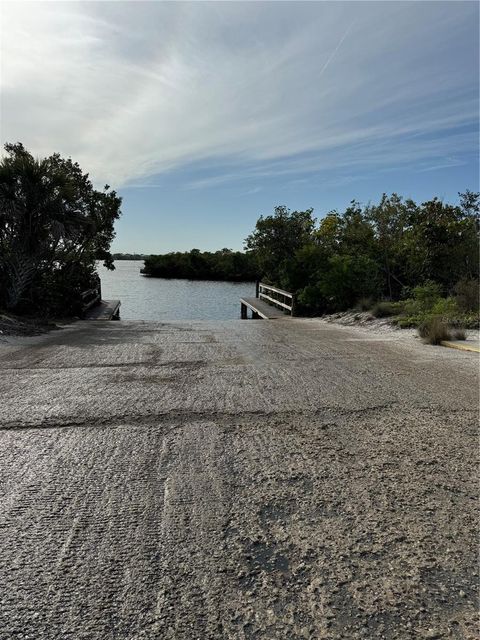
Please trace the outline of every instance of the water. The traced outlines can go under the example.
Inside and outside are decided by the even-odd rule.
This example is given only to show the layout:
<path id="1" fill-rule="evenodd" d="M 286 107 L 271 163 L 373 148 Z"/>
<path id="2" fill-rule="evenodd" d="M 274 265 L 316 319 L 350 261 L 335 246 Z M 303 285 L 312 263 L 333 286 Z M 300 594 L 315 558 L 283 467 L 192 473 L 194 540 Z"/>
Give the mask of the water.
<path id="1" fill-rule="evenodd" d="M 235 319 L 240 317 L 240 297 L 255 297 L 255 283 L 251 282 L 234 283 L 217 281 L 196 281 L 176 279 L 150 278 L 141 275 L 140 270 L 143 266 L 143 261 L 115 261 L 115 271 L 109 271 L 99 264 L 97 268 L 102 284 L 102 298 L 107 299 L 121 299 L 120 317 L 124 320 L 166 321 L 183 320 Z"/>

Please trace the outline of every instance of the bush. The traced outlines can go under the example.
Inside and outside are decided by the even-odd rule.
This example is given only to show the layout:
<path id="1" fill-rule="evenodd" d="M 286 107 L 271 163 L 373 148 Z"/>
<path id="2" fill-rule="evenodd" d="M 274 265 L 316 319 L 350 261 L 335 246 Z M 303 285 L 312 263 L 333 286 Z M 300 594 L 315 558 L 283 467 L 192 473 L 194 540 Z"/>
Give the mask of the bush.
<path id="1" fill-rule="evenodd" d="M 437 300 L 431 309 L 431 315 L 441 316 L 445 320 L 452 320 L 458 317 L 460 313 L 456 300 L 451 297 L 446 298 L 441 298 Z"/>
<path id="2" fill-rule="evenodd" d="M 424 285 L 414 287 L 412 291 L 413 297 L 404 301 L 405 311 L 406 315 L 411 316 L 419 315 L 429 313 L 441 297 L 441 288 L 438 284 L 428 280 Z"/>
<path id="3" fill-rule="evenodd" d="M 428 316 L 418 327 L 418 333 L 425 343 L 435 345 L 439 345 L 442 341 L 451 339 L 451 334 L 449 326 L 438 316 Z"/>
<path id="4" fill-rule="evenodd" d="M 383 301 L 375 304 L 371 311 L 372 315 L 378 318 L 394 316 L 402 314 L 404 310 L 404 302 L 397 302 Z"/>
<path id="5" fill-rule="evenodd" d="M 442 293 L 440 285 L 438 283 L 431 281 L 426 281 L 423 285 L 417 286 L 413 288 L 413 296 L 415 300 L 422 304 L 426 307 L 431 307 L 438 298 L 440 298 Z"/>
<path id="6" fill-rule="evenodd" d="M 456 284 L 454 290 L 456 295 L 455 299 L 460 310 L 464 312 L 475 311 L 479 311 L 479 282 L 474 279 L 463 279 Z"/>
<path id="7" fill-rule="evenodd" d="M 396 325 L 402 329 L 411 328 L 417 328 L 425 320 L 424 316 L 415 315 L 413 316 L 403 316 L 399 317 L 396 321 Z"/>
<path id="8" fill-rule="evenodd" d="M 328 267 L 321 275 L 318 281 L 318 285 L 324 297 L 329 302 L 329 310 L 336 311 L 342 311 L 352 307 L 359 298 L 378 296 L 379 290 L 380 275 L 378 266 L 374 260 L 362 255 L 355 256 L 351 255 L 335 255 L 328 260 Z"/>
<path id="9" fill-rule="evenodd" d="M 323 312 L 328 309 L 328 304 L 323 295 L 320 287 L 317 283 L 316 285 L 308 285 L 298 292 L 296 300 L 297 304 L 295 308 L 299 311 L 308 315 L 312 315 L 320 311 Z"/>
<path id="10" fill-rule="evenodd" d="M 480 326 L 480 315 L 478 312 L 473 314 L 472 313 L 463 315 L 459 318 L 459 322 L 458 324 L 462 327 L 466 329 L 478 329 Z"/>
<path id="11" fill-rule="evenodd" d="M 363 297 L 358 300 L 356 307 L 357 310 L 363 311 L 367 311 L 373 308 L 374 302 L 372 297 Z"/>
<path id="12" fill-rule="evenodd" d="M 373 307 L 371 311 L 372 315 L 378 318 L 388 317 L 396 314 L 397 312 L 394 303 L 388 302 L 377 302 Z"/>

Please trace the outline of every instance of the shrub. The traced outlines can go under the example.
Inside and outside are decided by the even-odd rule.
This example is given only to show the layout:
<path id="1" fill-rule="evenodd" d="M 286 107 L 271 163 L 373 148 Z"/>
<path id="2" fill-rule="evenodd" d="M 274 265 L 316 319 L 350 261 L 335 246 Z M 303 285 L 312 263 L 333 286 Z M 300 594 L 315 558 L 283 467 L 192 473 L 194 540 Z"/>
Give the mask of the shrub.
<path id="1" fill-rule="evenodd" d="M 403 313 L 404 309 L 404 302 L 397 302 L 383 301 L 375 304 L 371 311 L 372 315 L 378 318 L 394 316 Z"/>
<path id="2" fill-rule="evenodd" d="M 371 309 L 372 309 L 374 302 L 372 297 L 363 297 L 359 299 L 357 303 L 356 308 L 361 311 L 367 311 Z"/>
<path id="3" fill-rule="evenodd" d="M 375 304 L 371 311 L 374 316 L 378 318 L 387 317 L 395 315 L 396 311 L 394 303 L 384 301 L 386 302 L 379 302 Z"/>
<path id="4" fill-rule="evenodd" d="M 441 289 L 438 284 L 430 281 L 428 281 L 423 285 L 412 288 L 412 292 L 413 298 L 410 298 L 404 301 L 404 306 L 405 314 L 409 316 L 421 315 L 422 314 L 429 313 L 441 297 Z"/>
<path id="5" fill-rule="evenodd" d="M 323 295 L 320 287 L 318 283 L 314 285 L 308 285 L 299 291 L 296 299 L 297 305 L 297 312 L 299 309 L 303 313 L 310 315 L 320 311 L 321 312 L 329 311 L 328 304 Z"/>
<path id="6" fill-rule="evenodd" d="M 432 281 L 428 281 L 424 284 L 413 288 L 413 298 L 419 311 L 428 312 L 436 303 L 440 299 L 442 294 L 440 285 Z"/>
<path id="7" fill-rule="evenodd" d="M 461 321 L 461 326 L 466 329 L 478 329 L 480 326 L 480 315 L 478 312 L 473 314 L 472 313 L 468 314 L 462 315 L 460 319 Z"/>
<path id="8" fill-rule="evenodd" d="M 396 321 L 397 326 L 402 329 L 411 328 L 417 328 L 423 322 L 424 318 L 420 316 L 400 316 Z"/>
<path id="9" fill-rule="evenodd" d="M 434 315 L 440 316 L 444 319 L 455 319 L 459 314 L 459 309 L 455 298 L 450 297 L 446 298 L 439 298 L 435 303 L 431 309 L 431 313 Z"/>
<path id="10" fill-rule="evenodd" d="M 456 295 L 455 299 L 460 310 L 464 312 L 474 311 L 478 311 L 479 307 L 479 282 L 474 279 L 462 279 L 455 286 L 454 291 Z"/>
<path id="11" fill-rule="evenodd" d="M 418 327 L 418 333 L 425 343 L 435 345 L 439 345 L 442 341 L 451 339 L 451 333 L 448 325 L 438 316 L 428 316 Z"/>

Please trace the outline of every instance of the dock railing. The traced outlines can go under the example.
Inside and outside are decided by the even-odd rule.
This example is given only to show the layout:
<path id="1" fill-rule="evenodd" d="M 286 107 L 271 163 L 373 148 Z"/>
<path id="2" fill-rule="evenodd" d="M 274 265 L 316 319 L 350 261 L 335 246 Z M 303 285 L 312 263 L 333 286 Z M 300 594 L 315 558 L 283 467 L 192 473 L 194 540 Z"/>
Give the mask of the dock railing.
<path id="1" fill-rule="evenodd" d="M 85 291 L 80 294 L 81 298 L 81 310 L 82 316 L 92 307 L 101 303 L 101 282 L 99 277 L 97 276 L 92 282 L 93 287 Z"/>
<path id="2" fill-rule="evenodd" d="M 289 312 L 292 317 L 294 314 L 294 294 L 284 290 L 261 282 L 257 282 L 256 291 L 256 297 L 267 302 L 267 303 L 275 306 Z"/>

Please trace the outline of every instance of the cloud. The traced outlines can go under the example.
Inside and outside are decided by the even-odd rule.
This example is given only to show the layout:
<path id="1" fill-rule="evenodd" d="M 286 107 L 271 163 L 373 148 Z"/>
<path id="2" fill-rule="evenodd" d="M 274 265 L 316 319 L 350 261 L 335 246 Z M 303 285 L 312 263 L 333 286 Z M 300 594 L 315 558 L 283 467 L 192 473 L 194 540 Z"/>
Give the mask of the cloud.
<path id="1" fill-rule="evenodd" d="M 253 195 L 260 192 L 262 189 L 262 187 L 257 186 L 255 187 L 251 187 L 253 188 L 249 189 L 241 194 L 242 195 L 246 196 L 247 195 Z"/>
<path id="2" fill-rule="evenodd" d="M 47 3 L 5 2 L 2 6 L 1 140 L 20 141 L 40 156 L 57 151 L 78 161 L 100 183 L 105 181 L 117 187 L 128 184 L 149 185 L 148 177 L 195 165 L 215 168 L 213 173 L 191 181 L 190 187 L 201 188 L 239 179 L 356 167 L 384 168 L 387 164 L 422 163 L 423 167 L 443 164 L 444 159 L 475 151 L 478 93 L 476 27 L 477 7 L 475 3 L 246 3 L 81 2 Z"/>

